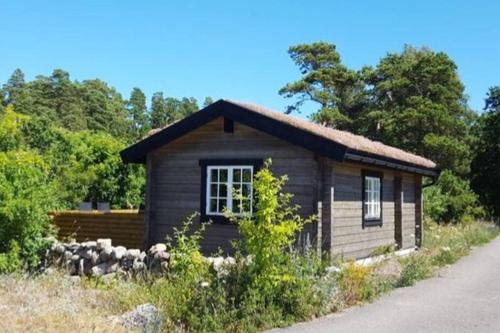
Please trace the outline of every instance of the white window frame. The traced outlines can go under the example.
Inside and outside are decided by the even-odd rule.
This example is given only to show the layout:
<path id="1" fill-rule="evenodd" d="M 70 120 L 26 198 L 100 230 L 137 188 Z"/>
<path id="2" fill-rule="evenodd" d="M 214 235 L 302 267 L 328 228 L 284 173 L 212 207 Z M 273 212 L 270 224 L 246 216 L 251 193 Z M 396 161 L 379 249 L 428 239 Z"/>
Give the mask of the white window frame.
<path id="1" fill-rule="evenodd" d="M 380 220 L 382 216 L 382 181 L 381 177 L 365 175 L 364 178 L 364 203 L 363 201 L 364 209 L 364 220 Z"/>
<path id="2" fill-rule="evenodd" d="M 227 182 L 225 182 L 227 186 L 226 201 L 226 206 L 227 210 L 236 216 L 244 216 L 253 214 L 253 183 L 254 169 L 253 165 L 210 165 L 206 167 L 206 194 L 205 211 L 207 216 L 224 216 L 224 212 L 212 212 L 210 209 L 210 205 L 211 199 L 216 198 L 211 196 L 211 185 L 216 184 L 218 185 L 218 192 L 221 182 L 212 182 L 212 170 L 227 170 Z M 233 202 L 234 184 L 242 185 L 250 185 L 250 191 L 249 195 L 250 205 L 249 204 L 250 212 L 233 213 Z M 233 179 L 234 170 L 238 169 L 250 169 L 251 175 L 250 182 L 245 182 L 241 181 L 236 184 Z M 222 198 L 217 195 L 217 202 Z"/>

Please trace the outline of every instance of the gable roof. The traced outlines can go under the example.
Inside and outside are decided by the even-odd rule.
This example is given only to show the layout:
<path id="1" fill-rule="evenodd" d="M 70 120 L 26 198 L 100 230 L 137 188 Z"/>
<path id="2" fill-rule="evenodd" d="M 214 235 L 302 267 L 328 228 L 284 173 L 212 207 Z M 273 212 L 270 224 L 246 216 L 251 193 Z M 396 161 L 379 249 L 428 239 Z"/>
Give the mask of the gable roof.
<path id="1" fill-rule="evenodd" d="M 429 176 L 435 176 L 437 172 L 435 163 L 428 159 L 351 133 L 330 128 L 302 119 L 274 111 L 254 104 L 229 100 L 219 100 L 214 103 L 184 119 L 159 130 L 155 130 L 150 136 L 125 149 L 121 153 L 123 161 L 127 163 L 145 163 L 146 154 L 218 117 L 224 117 L 243 124 L 338 161 L 351 161 L 382 166 Z"/>

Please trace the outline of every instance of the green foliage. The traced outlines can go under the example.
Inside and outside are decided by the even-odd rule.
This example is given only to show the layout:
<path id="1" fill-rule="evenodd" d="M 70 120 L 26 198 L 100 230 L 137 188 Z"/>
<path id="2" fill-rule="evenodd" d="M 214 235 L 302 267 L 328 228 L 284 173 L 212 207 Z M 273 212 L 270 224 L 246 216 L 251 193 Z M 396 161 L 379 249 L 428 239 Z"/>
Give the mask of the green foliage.
<path id="1" fill-rule="evenodd" d="M 296 102 L 288 108 L 288 113 L 298 110 L 306 101 L 312 101 L 320 104 L 320 109 L 312 117 L 314 121 L 336 128 L 353 130 L 353 123 L 366 101 L 363 82 L 359 73 L 349 69 L 341 63 L 341 59 L 336 49 L 335 45 L 322 42 L 308 44 L 302 44 L 290 47 L 288 52 L 295 63 L 299 68 L 302 75 L 300 80 L 290 83 L 281 88 L 279 93 L 287 98 L 296 97 Z"/>
<path id="2" fill-rule="evenodd" d="M 294 46 L 289 49 L 290 55 L 301 71 L 302 77 L 298 81 L 288 84 L 279 91 L 286 97 L 297 97 L 297 102 L 289 107 L 288 112 L 298 110 L 307 100 L 319 103 L 319 110 L 311 116 L 314 121 L 329 126 L 354 132 L 429 158 L 435 161 L 441 169 L 449 169 L 460 175 L 465 175 L 469 170 L 471 136 L 469 132 L 470 125 L 474 119 L 474 114 L 467 108 L 463 85 L 460 81 L 455 63 L 444 53 L 432 51 L 426 48 L 419 49 L 408 46 L 400 53 L 391 53 L 384 57 L 374 68 L 366 67 L 359 71 L 353 71 L 342 64 L 335 45 L 321 42 Z"/>
<path id="3" fill-rule="evenodd" d="M 145 183 L 144 167 L 140 165 L 127 165 L 122 162 L 119 153 L 125 147 L 125 143 L 106 133 L 90 133 L 85 131 L 74 133 L 59 130 L 60 138 L 46 153 L 46 158 L 51 166 L 63 205 L 67 207 L 76 207 L 81 201 L 102 202 L 109 202 L 113 208 L 130 208 L 139 207 L 143 200 L 144 183 Z"/>
<path id="4" fill-rule="evenodd" d="M 23 151 L 11 151 L 0 154 L 0 253 L 10 251 L 9 245 L 13 239 L 21 246 L 21 256 L 29 267 L 34 267 L 39 264 L 39 255 L 48 245 L 46 238 L 52 233 L 47 212 L 52 209 L 56 208 L 55 193 L 53 186 L 48 181 L 48 167 L 41 157 L 34 153 Z"/>
<path id="5" fill-rule="evenodd" d="M 19 272 L 22 266 L 22 262 L 20 256 L 20 248 L 18 244 L 15 240 L 12 240 L 9 247 L 8 251 L 5 253 L 0 253 L 0 274 L 5 274 Z"/>
<path id="6" fill-rule="evenodd" d="M 14 112 L 13 107 L 10 105 L 3 110 L 0 110 L 0 151 L 6 151 L 10 150 L 19 149 L 23 143 L 22 127 L 25 122 L 30 118 L 28 117 Z"/>
<path id="7" fill-rule="evenodd" d="M 167 249 L 171 256 L 169 273 L 179 276 L 192 276 L 201 275 L 202 270 L 206 269 L 207 265 L 200 250 L 200 242 L 202 238 L 202 234 L 205 229 L 205 224 L 202 224 L 201 227 L 191 232 L 189 231 L 192 227 L 194 219 L 198 214 L 192 214 L 183 224 L 181 229 L 174 227 L 173 238 L 167 235 Z"/>
<path id="8" fill-rule="evenodd" d="M 243 240 L 243 247 L 245 252 L 252 256 L 252 265 L 256 270 L 255 274 L 261 278 L 262 288 L 274 288 L 278 282 L 286 278 L 286 264 L 290 257 L 285 250 L 293 244 L 296 235 L 309 220 L 303 220 L 297 212 L 298 207 L 290 206 L 291 194 L 281 192 L 287 177 L 276 178 L 268 168 L 271 161 L 267 161 L 265 167 L 257 173 L 253 184 L 256 197 L 255 211 L 253 215 L 238 219 L 239 230 Z"/>
<path id="9" fill-rule="evenodd" d="M 338 275 L 337 278 L 338 287 L 342 296 L 343 303 L 344 301 L 346 305 L 353 305 L 365 300 L 370 296 L 370 282 L 369 280 L 371 271 L 368 267 L 349 262 L 342 269 Z"/>
<path id="10" fill-rule="evenodd" d="M 378 247 L 370 253 L 370 256 L 374 256 L 387 255 L 393 253 L 394 253 L 395 248 L 395 244 L 393 243 L 387 243 L 389 244 L 382 245 Z"/>
<path id="11" fill-rule="evenodd" d="M 362 129 L 362 133 L 386 143 L 427 157 L 437 162 L 440 169 L 450 169 L 462 175 L 468 172 L 470 160 L 469 147 L 471 140 L 468 130 L 473 114 L 465 105 L 464 87 L 459 78 L 456 65 L 447 55 L 441 52 L 434 52 L 426 48 L 417 49 L 406 45 L 403 52 L 390 54 L 383 58 L 375 68 L 365 70 L 366 81 L 371 87 L 369 95 L 373 96 L 372 103 L 360 120 L 366 127 Z"/>
<path id="12" fill-rule="evenodd" d="M 141 139 L 147 132 L 150 129 L 146 103 L 146 97 L 142 91 L 138 88 L 133 88 L 130 98 L 126 103 L 128 115 L 129 127 L 130 136 L 134 139 Z"/>
<path id="13" fill-rule="evenodd" d="M 133 289 L 119 288 L 120 298 L 126 305 L 152 302 L 161 309 L 166 319 L 165 331 L 173 331 L 181 327 L 188 331 L 229 331 L 246 332 L 288 323 L 309 318 L 313 315 L 329 310 L 329 306 L 334 287 L 331 279 L 325 278 L 324 266 L 312 253 L 295 251 L 292 246 L 297 233 L 305 222 L 296 215 L 296 207 L 289 207 L 290 195 L 280 193 L 285 178 L 276 179 L 266 166 L 255 176 L 254 187 L 257 201 L 255 218 L 241 217 L 236 220 L 243 238 L 242 248 L 239 247 L 233 264 L 223 263 L 217 268 L 210 266 L 201 256 L 199 242 L 202 236 L 203 228 L 193 230 L 193 216 L 179 229 L 174 232 L 174 238 L 168 241 L 171 255 L 170 268 L 163 277 L 139 282 Z"/>
<path id="14" fill-rule="evenodd" d="M 199 110 L 197 100 L 194 98 L 186 98 L 178 99 L 170 97 L 164 98 L 162 92 L 157 92 L 153 94 L 151 102 L 152 107 L 151 110 L 151 128 L 160 128 L 182 119 Z"/>
<path id="15" fill-rule="evenodd" d="M 471 184 L 473 188 L 479 196 L 481 202 L 485 205 L 492 216 L 499 222 L 500 220 L 500 129 L 500 87 L 494 87 L 490 89 L 486 102 L 486 111 L 479 120 L 475 128 L 478 137 L 474 147 L 474 156 L 471 167 Z"/>
<path id="16" fill-rule="evenodd" d="M 430 277 L 432 273 L 432 267 L 431 258 L 425 254 L 417 253 L 401 259 L 401 261 L 403 268 L 401 275 L 397 283 L 397 287 L 404 287 L 414 285 L 418 281 Z"/>
<path id="17" fill-rule="evenodd" d="M 445 226 L 430 222 L 427 222 L 425 228 L 424 247 L 430 251 L 431 258 L 433 265 L 439 267 L 454 263 L 460 258 L 468 254 L 472 247 L 482 245 L 488 242 L 499 234 L 499 229 L 490 223 L 480 222 L 473 222 L 465 223 L 450 227 Z"/>
<path id="18" fill-rule="evenodd" d="M 471 190 L 468 182 L 457 177 L 452 172 L 447 170 L 441 173 L 438 180 L 435 185 L 429 187 L 424 190 L 425 205 L 424 206 L 424 214 L 433 220 L 439 222 L 450 223 L 457 223 L 470 220 L 482 216 L 484 212 L 480 207 L 475 193 Z"/>

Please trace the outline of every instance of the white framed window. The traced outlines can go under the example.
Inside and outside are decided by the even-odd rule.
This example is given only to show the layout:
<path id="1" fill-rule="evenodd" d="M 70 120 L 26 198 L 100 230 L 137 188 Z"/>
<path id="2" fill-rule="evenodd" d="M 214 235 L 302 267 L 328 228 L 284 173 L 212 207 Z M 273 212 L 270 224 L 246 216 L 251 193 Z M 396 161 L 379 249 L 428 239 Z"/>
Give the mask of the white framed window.
<path id="1" fill-rule="evenodd" d="M 223 216 L 226 210 L 238 216 L 252 214 L 253 198 L 253 181 L 254 167 L 251 165 L 211 165 L 207 166 L 206 181 L 206 208 L 205 210 L 207 215 Z"/>
<path id="2" fill-rule="evenodd" d="M 363 226 L 382 225 L 382 174 L 377 172 L 364 171 L 363 174 Z"/>
<path id="3" fill-rule="evenodd" d="M 367 176 L 365 179 L 365 219 L 379 219 L 381 211 L 380 198 L 380 178 Z"/>

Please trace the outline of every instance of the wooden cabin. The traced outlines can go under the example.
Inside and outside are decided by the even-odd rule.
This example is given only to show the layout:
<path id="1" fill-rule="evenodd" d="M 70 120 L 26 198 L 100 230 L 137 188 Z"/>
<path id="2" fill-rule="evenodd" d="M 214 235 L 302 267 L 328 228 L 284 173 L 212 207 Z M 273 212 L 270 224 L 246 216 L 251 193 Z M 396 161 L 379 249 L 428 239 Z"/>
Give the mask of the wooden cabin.
<path id="1" fill-rule="evenodd" d="M 211 220 L 202 240 L 202 249 L 208 253 L 221 249 L 225 252 L 231 253 L 230 241 L 238 237 L 238 228 L 224 217 L 223 210 L 228 209 L 237 214 L 252 214 L 252 178 L 267 158 L 273 159 L 271 169 L 276 175 L 287 174 L 289 179 L 284 189 L 294 195 L 294 203 L 300 205 L 300 215 L 320 214 L 318 221 L 307 226 L 299 237 L 316 243 L 332 257 L 357 258 L 368 257 L 376 248 L 394 243 L 399 249 L 408 249 L 420 246 L 422 239 L 422 177 L 437 177 L 436 163 L 422 157 L 344 131 L 336 130 L 252 104 L 225 100 L 219 100 L 185 119 L 155 131 L 151 135 L 122 151 L 121 156 L 125 163 L 144 163 L 147 169 L 146 212 L 146 245 L 162 241 L 193 212 L 201 212 L 197 222 Z M 243 195 L 236 203 L 233 193 L 240 190 Z"/>

